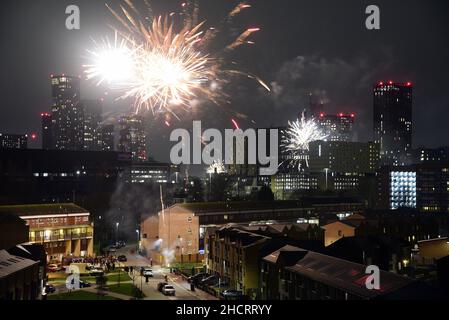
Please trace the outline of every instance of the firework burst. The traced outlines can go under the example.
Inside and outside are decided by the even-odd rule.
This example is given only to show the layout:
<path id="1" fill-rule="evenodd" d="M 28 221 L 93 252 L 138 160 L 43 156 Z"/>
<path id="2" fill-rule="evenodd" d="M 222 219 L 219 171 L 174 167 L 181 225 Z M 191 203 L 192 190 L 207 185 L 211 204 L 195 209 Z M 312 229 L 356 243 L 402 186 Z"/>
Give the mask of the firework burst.
<path id="1" fill-rule="evenodd" d="M 219 28 L 205 28 L 205 22 L 198 23 L 199 7 L 197 0 L 182 3 L 182 13 L 172 13 L 154 18 L 150 5 L 145 0 L 146 12 L 143 16 L 130 0 L 126 0 L 117 11 L 107 6 L 120 25 L 115 28 L 115 42 L 105 40 L 96 44 L 96 49 L 89 52 L 92 62 L 84 67 L 88 79 L 95 79 L 98 84 L 106 83 L 110 88 L 122 90 L 121 98 L 133 98 L 136 112 L 150 110 L 154 113 L 170 113 L 177 117 L 177 112 L 182 109 L 189 111 L 193 100 L 203 99 L 219 104 L 228 98 L 220 89 L 234 76 L 245 76 L 255 80 L 269 92 L 270 88 L 258 77 L 227 67 L 226 54 L 249 42 L 248 38 L 259 28 L 251 28 L 243 32 L 233 41 L 218 52 L 211 52 L 209 48 L 219 32 Z M 224 23 L 229 23 L 238 13 L 252 6 L 242 2 L 229 13 Z"/>
<path id="2" fill-rule="evenodd" d="M 303 112 L 301 119 L 291 122 L 289 121 L 287 129 L 283 132 L 282 141 L 282 146 L 287 154 L 289 166 L 297 167 L 300 171 L 304 162 L 307 168 L 308 166 L 308 158 L 309 144 L 314 141 L 326 140 L 329 136 L 324 132 L 313 118 L 307 120 Z"/>
<path id="3" fill-rule="evenodd" d="M 227 171 L 224 164 L 222 160 L 214 160 L 214 162 L 207 168 L 206 172 L 209 174 L 222 174 L 227 172 Z"/>

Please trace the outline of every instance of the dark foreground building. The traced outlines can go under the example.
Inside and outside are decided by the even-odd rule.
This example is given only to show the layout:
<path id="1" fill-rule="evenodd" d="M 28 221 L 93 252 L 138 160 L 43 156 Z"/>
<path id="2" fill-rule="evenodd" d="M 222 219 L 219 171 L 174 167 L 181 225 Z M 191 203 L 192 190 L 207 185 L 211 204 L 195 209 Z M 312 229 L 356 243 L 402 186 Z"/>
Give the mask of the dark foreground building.
<path id="1" fill-rule="evenodd" d="M 366 266 L 318 253 L 291 246 L 286 246 L 273 252 L 262 259 L 261 277 L 261 293 L 263 299 L 276 300 L 383 300 L 410 299 L 431 299 L 434 295 L 429 287 L 421 283 L 390 272 L 380 271 L 380 290 L 369 290 L 366 285 L 368 277 L 366 270 Z"/>
<path id="2" fill-rule="evenodd" d="M 130 164 L 130 155 L 125 153 L 105 152 L 64 151 L 52 150 L 0 150 L 0 204 L 18 204 L 61 202 L 74 202 L 87 206 L 102 197 L 106 199 L 105 203 L 108 203 L 110 195 L 115 190 L 116 182 L 124 168 Z"/>

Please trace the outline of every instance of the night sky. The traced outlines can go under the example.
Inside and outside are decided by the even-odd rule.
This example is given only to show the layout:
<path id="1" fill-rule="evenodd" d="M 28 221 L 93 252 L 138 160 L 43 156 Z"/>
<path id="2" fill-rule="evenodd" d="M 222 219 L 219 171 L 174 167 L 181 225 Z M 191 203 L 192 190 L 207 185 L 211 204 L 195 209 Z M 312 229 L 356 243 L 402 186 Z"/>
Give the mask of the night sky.
<path id="1" fill-rule="evenodd" d="M 239 80 L 232 84 L 232 104 L 221 107 L 206 105 L 190 115 L 181 114 L 183 122 L 172 121 L 172 128 L 165 127 L 160 119 L 149 120 L 150 140 L 150 155 L 159 160 L 168 161 L 167 136 L 174 127 L 190 127 L 192 119 L 202 119 L 205 127 L 231 127 L 230 118 L 233 110 L 248 115 L 247 121 L 240 119 L 241 126 L 245 128 L 252 126 L 264 127 L 285 125 L 288 120 L 293 120 L 307 104 L 309 91 L 328 103 L 328 112 L 357 112 L 357 135 L 362 142 L 372 139 L 372 85 L 379 80 L 410 81 L 414 83 L 414 146 L 425 145 L 433 147 L 449 144 L 449 44 L 449 2 L 445 0 L 346 0 L 342 1 L 328 0 L 253 0 L 248 2 L 254 6 L 237 18 L 229 33 L 237 33 L 249 27 L 260 27 L 262 31 L 252 37 L 256 44 L 233 53 L 232 59 L 238 62 L 241 69 L 258 75 L 274 87 L 270 95 L 250 81 Z M 38 0 L 2 0 L 0 6 L 0 33 L 1 37 L 0 64 L 0 133 L 40 133 L 40 113 L 49 110 L 51 102 L 49 76 L 60 73 L 81 75 L 87 49 L 92 48 L 92 38 L 99 39 L 112 33 L 107 25 L 114 21 L 104 5 L 104 0 Z M 228 0 L 203 0 L 201 17 L 211 26 L 217 24 L 238 1 Z M 65 7 L 71 4 L 77 4 L 81 10 L 81 31 L 70 31 L 65 28 Z M 368 31 L 365 27 L 365 8 L 372 3 L 381 8 L 381 31 Z M 181 1 L 171 0 L 150 1 L 156 13 L 165 13 L 180 8 Z M 82 98 L 98 98 L 103 96 L 104 90 L 84 81 L 82 88 Z M 125 110 L 130 106 L 128 101 L 115 101 L 111 93 L 106 100 L 107 110 Z M 30 145 L 34 147 L 40 146 L 40 142 Z"/>

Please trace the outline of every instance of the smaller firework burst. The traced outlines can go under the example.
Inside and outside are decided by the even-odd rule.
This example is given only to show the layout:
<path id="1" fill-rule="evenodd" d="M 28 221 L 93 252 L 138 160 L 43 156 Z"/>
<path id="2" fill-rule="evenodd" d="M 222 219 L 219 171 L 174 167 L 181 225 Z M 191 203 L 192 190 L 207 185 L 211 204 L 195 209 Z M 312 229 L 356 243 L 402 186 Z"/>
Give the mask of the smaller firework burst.
<path id="1" fill-rule="evenodd" d="M 288 155 L 288 161 L 290 166 L 297 167 L 300 171 L 304 162 L 306 167 L 308 167 L 308 158 L 309 144 L 314 141 L 327 141 L 328 136 L 320 127 L 314 119 L 315 118 L 306 119 L 303 112 L 301 119 L 297 119 L 296 121 L 288 123 L 288 128 L 283 132 L 282 141 L 282 146 Z"/>
<path id="2" fill-rule="evenodd" d="M 214 161 L 207 169 L 207 173 L 210 174 L 222 174 L 227 172 L 227 171 L 224 164 L 222 160 L 214 160 Z"/>

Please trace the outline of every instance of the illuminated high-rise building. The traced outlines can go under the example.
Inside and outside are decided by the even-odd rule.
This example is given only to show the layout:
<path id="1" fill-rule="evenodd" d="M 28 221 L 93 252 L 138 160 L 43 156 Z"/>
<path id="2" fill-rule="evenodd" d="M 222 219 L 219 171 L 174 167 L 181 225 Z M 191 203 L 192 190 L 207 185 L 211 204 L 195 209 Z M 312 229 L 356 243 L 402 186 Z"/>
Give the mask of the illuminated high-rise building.
<path id="1" fill-rule="evenodd" d="M 410 164 L 412 156 L 412 94 L 413 88 L 411 82 L 403 83 L 394 83 L 394 81 L 380 82 L 374 86 L 374 141 L 380 144 L 381 158 L 382 165 L 392 165 L 397 166 Z"/>
<path id="2" fill-rule="evenodd" d="M 50 113 L 41 113 L 41 120 L 42 130 L 41 134 L 42 138 L 42 149 L 47 150 L 51 150 L 55 148 L 54 144 L 53 133 L 52 127 L 53 127 L 52 121 L 52 117 Z"/>
<path id="3" fill-rule="evenodd" d="M 52 94 L 53 103 L 52 106 L 52 116 L 54 144 L 56 150 L 84 150 L 84 137 L 83 130 L 84 128 L 82 107 L 80 101 L 80 79 L 81 78 L 63 75 L 51 76 Z"/>
<path id="4" fill-rule="evenodd" d="M 82 108 L 84 123 L 83 133 L 84 135 L 84 151 L 102 151 L 102 134 L 100 125 L 102 121 L 102 100 L 82 100 L 81 104 Z"/>
<path id="5" fill-rule="evenodd" d="M 147 161 L 146 146 L 146 137 L 144 123 L 142 117 L 135 115 L 130 116 L 124 116 L 120 118 L 119 123 L 119 136 L 118 151 L 123 152 L 128 152 L 132 154 L 132 161 Z"/>
<path id="6" fill-rule="evenodd" d="M 328 115 L 321 111 L 317 116 L 317 120 L 321 127 L 326 133 L 328 136 L 328 141 L 333 141 L 350 142 L 354 140 L 354 133 L 353 128 L 355 120 L 355 113 L 339 113 L 336 115 Z"/>

